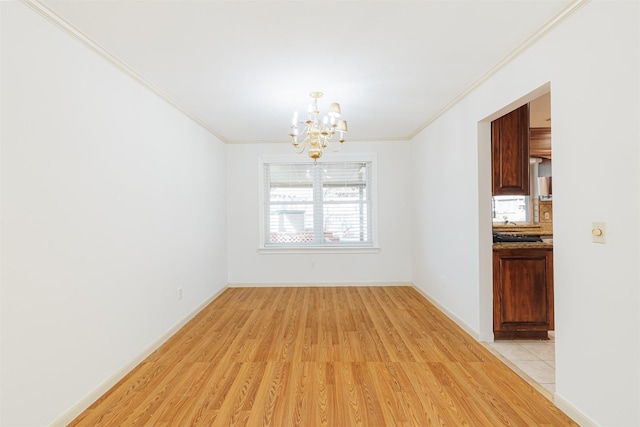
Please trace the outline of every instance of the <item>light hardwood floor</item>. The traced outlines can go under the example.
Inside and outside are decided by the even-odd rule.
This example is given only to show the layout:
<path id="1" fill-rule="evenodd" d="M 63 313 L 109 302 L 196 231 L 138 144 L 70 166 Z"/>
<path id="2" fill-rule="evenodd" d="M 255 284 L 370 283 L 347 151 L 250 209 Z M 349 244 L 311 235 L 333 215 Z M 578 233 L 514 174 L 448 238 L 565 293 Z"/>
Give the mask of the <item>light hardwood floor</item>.
<path id="1" fill-rule="evenodd" d="M 576 424 L 481 345 L 475 341 L 411 287 L 290 287 L 286 288 L 232 288 L 225 291 L 181 330 L 74 421 L 71 426 L 226 426 L 231 425 L 252 426 L 568 426 Z"/>

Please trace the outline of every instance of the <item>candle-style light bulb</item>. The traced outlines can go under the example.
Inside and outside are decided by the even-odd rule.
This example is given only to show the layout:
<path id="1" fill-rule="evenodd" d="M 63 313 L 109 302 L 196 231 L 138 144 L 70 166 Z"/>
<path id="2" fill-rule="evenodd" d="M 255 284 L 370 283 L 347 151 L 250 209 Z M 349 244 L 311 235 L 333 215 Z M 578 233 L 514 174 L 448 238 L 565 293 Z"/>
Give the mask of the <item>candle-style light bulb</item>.
<path id="1" fill-rule="evenodd" d="M 295 111 L 293 114 L 292 125 L 295 126 L 297 125 L 298 117 L 298 111 Z"/>

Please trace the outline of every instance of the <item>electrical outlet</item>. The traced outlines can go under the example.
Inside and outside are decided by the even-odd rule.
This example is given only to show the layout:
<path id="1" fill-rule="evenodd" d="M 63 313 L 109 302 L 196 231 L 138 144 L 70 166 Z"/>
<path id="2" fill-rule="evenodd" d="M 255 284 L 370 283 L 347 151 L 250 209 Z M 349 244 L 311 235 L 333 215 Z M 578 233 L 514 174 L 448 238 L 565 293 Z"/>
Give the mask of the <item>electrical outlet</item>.
<path id="1" fill-rule="evenodd" d="M 182 300 L 183 293 L 183 289 L 182 288 L 178 288 L 178 299 L 179 301 Z"/>
<path id="2" fill-rule="evenodd" d="M 592 243 L 606 243 L 606 226 L 605 222 L 592 222 Z"/>

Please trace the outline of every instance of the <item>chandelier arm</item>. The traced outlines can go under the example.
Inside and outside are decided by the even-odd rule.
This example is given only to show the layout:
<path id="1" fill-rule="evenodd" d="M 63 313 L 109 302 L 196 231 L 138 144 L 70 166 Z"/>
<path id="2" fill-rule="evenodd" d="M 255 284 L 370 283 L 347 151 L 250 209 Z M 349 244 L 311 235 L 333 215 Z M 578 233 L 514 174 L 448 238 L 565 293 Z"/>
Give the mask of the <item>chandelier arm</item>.
<path id="1" fill-rule="evenodd" d="M 300 154 L 305 151 L 306 145 L 307 144 L 302 143 L 298 143 L 297 146 L 293 144 L 294 151 L 296 154 Z"/>
<path id="2" fill-rule="evenodd" d="M 343 143 L 338 142 L 338 145 L 334 147 L 332 144 L 335 141 L 327 140 L 327 145 L 326 145 L 331 151 L 336 152 L 340 151 L 343 147 Z"/>

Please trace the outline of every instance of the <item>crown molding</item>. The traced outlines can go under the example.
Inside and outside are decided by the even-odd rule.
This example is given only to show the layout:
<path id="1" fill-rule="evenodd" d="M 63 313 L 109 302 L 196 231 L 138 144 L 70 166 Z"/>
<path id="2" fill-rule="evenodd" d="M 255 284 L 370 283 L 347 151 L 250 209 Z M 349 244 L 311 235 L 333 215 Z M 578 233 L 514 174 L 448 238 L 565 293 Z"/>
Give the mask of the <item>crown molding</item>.
<path id="1" fill-rule="evenodd" d="M 470 86 L 458 95 L 441 109 L 422 124 L 409 135 L 406 138 L 411 140 L 468 95 L 503 68 L 518 57 L 522 53 L 566 19 L 585 5 L 591 0 L 576 0 L 569 5 L 510 52 L 500 61 L 478 79 Z"/>
<path id="2" fill-rule="evenodd" d="M 128 75 L 174 107 L 204 129 L 223 142 L 229 144 L 282 143 L 290 142 L 284 139 L 270 140 L 229 140 L 207 124 L 157 86 L 135 71 L 127 64 L 119 59 L 61 17 L 39 0 L 19 0 L 23 3 L 68 34 Z M 412 139 L 452 108 L 459 102 L 507 65 L 554 28 L 589 2 L 591 0 L 575 0 L 510 52 L 501 60 L 472 84 L 419 126 L 407 136 L 358 138 L 348 139 L 353 142 L 390 141 L 408 141 Z"/>
<path id="3" fill-rule="evenodd" d="M 175 108 L 210 133 L 225 143 L 228 141 L 220 133 L 210 127 L 196 116 L 189 110 L 140 74 L 135 71 L 127 64 L 109 52 L 85 34 L 58 15 L 39 0 L 20 0 L 24 4 L 90 49 L 125 73 Z"/>
<path id="4" fill-rule="evenodd" d="M 185 115 L 197 124 L 226 144 L 289 143 L 288 139 L 266 140 L 229 140 L 217 131 L 209 126 L 190 111 L 157 86 L 136 71 L 129 65 L 112 54 L 80 30 L 61 17 L 46 5 L 39 0 L 19 0 L 24 4 L 68 34 L 85 46 L 90 49 L 138 82 Z M 349 139 L 352 141 L 388 141 L 407 140 L 410 138 L 406 137 L 393 137 L 359 138 Z"/>
<path id="5" fill-rule="evenodd" d="M 384 142 L 405 141 L 409 141 L 411 138 L 407 136 L 399 136 L 395 137 L 366 137 L 350 138 L 345 140 L 345 144 L 348 144 L 350 142 Z M 232 145 L 237 144 L 259 144 L 272 143 L 270 144 L 283 143 L 289 144 L 292 142 L 290 140 L 283 138 L 284 139 L 260 140 L 226 140 L 225 142 Z"/>
<path id="6" fill-rule="evenodd" d="M 394 136 L 390 137 L 364 137 L 352 138 L 345 141 L 347 142 L 351 141 L 356 142 L 375 142 L 373 141 L 382 142 L 405 141 L 409 141 L 411 138 L 408 136 Z"/>

